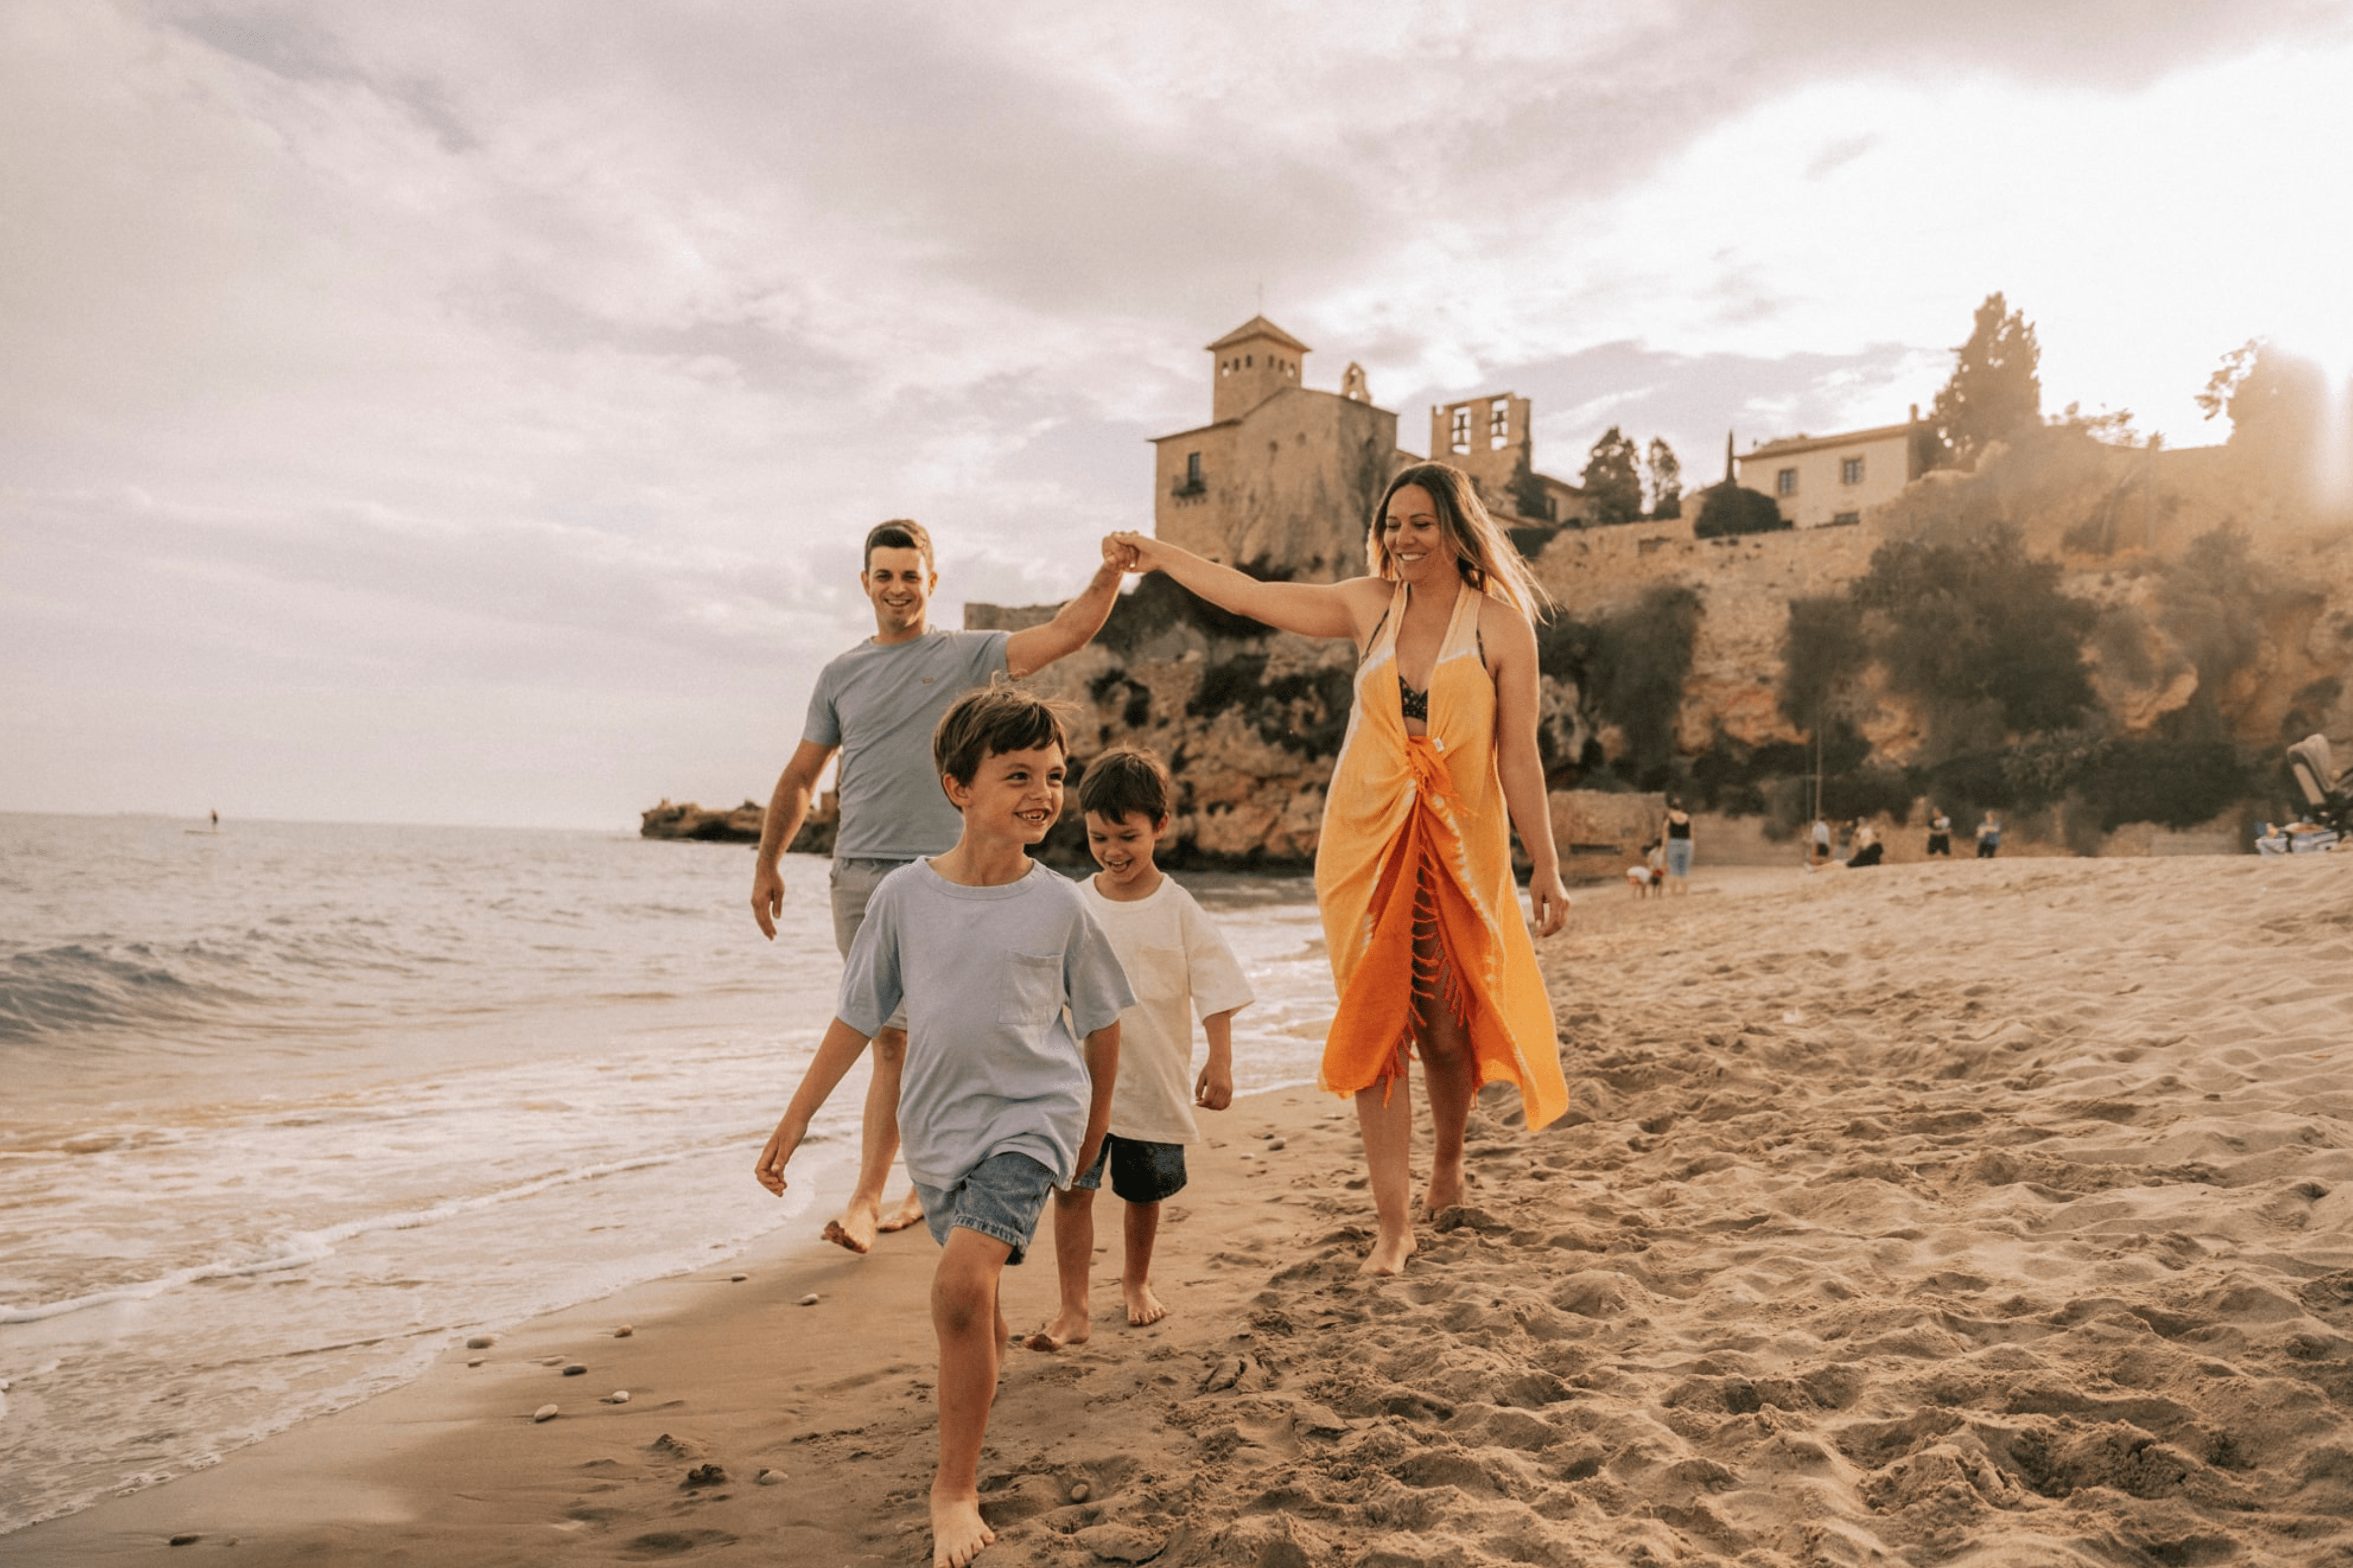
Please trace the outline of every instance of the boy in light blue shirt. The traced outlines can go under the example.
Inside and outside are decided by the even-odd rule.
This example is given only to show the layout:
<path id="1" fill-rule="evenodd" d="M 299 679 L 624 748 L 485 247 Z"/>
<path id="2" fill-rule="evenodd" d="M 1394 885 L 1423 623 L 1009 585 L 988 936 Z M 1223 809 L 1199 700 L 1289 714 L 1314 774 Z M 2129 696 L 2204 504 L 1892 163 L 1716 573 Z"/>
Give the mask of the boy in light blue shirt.
<path id="1" fill-rule="evenodd" d="M 1107 1131 L 1118 1058 L 1119 1015 L 1135 1001 L 1124 973 L 1077 888 L 1028 858 L 1061 812 L 1067 738 L 1053 707 L 1001 683 L 970 693 L 949 709 L 933 736 L 942 788 L 962 816 L 962 837 L 947 854 L 912 862 L 881 879 L 849 955 L 837 1016 L 757 1164 L 757 1179 L 781 1195 L 785 1168 L 828 1096 L 903 1001 L 911 1022 L 898 1109 L 904 1158 L 942 1252 L 932 1294 L 939 1352 L 940 1460 L 930 1499 L 935 1563 L 961 1567 L 994 1539 L 978 1512 L 977 1462 L 1008 1331 L 998 1299 L 1002 1268 L 1023 1260 L 1050 1193 L 1092 1164 Z"/>

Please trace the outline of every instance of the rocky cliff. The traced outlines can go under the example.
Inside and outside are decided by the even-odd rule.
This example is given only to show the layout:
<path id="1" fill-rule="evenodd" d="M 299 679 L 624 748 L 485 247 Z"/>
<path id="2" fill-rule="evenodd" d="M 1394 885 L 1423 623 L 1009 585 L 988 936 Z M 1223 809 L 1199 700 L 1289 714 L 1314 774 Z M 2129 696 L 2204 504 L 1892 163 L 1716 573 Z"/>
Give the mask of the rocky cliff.
<path id="1" fill-rule="evenodd" d="M 2191 827 L 2167 779 L 2134 779 L 2132 771 L 2179 772 L 2186 756 L 2220 773 L 2199 787 L 2222 816 L 2202 824 L 2221 842 L 2267 805 L 2279 747 L 2305 732 L 2353 732 L 2353 527 L 2271 494 L 2263 474 L 2220 447 L 2169 453 L 2103 445 L 2080 430 L 2056 426 L 1992 452 L 1973 473 L 1933 473 L 1853 525 L 1701 541 L 1685 520 L 1525 538 L 1563 614 L 1546 628 L 1543 739 L 1560 845 L 1588 872 L 1618 862 L 1656 826 L 1657 790 L 1679 787 L 1703 807 L 1761 818 L 1778 835 L 1810 809 L 1817 765 L 1830 813 L 1904 821 L 1931 793 L 1957 816 L 1990 805 L 2016 814 L 2011 843 L 2145 854 L 2152 823 Z M 1175 837 L 1180 856 L 1231 865 L 1301 864 L 1312 856 L 1324 786 L 1345 725 L 1353 654 L 1348 646 L 1267 634 L 1151 577 L 1124 598 L 1101 638 L 1031 682 L 1080 707 L 1076 758 L 1123 740 L 1154 747 L 1168 761 L 1179 789 Z M 1906 689 L 1886 650 L 1901 641 L 1887 612 L 1852 600 L 1886 548 L 1957 542 L 2050 564 L 2059 595 L 2082 608 L 2081 665 L 2094 700 L 2055 734 L 2004 727 L 1968 694 Z M 1791 604 L 1845 604 L 1871 653 L 1847 673 L 1820 738 L 1788 717 Z M 967 624 L 1018 626 L 1051 612 L 973 606 Z"/>

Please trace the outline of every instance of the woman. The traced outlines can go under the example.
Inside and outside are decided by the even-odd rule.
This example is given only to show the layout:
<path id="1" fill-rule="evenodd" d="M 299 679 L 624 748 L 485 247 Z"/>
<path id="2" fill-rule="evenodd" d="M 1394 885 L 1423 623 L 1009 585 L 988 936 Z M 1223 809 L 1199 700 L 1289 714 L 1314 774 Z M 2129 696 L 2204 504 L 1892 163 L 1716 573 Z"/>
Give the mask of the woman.
<path id="1" fill-rule="evenodd" d="M 1692 817 L 1684 809 L 1680 795 L 1668 795 L 1666 803 L 1667 809 L 1662 834 L 1666 852 L 1666 865 L 1670 889 L 1678 895 L 1687 893 L 1693 854 Z"/>
<path id="2" fill-rule="evenodd" d="M 1316 889 L 1340 1000 L 1321 1068 L 1324 1088 L 1356 1099 L 1380 1230 L 1364 1271 L 1398 1274 L 1415 1247 L 1409 1206 L 1410 1047 L 1418 1047 L 1435 1131 L 1429 1213 L 1463 1202 L 1463 1136 L 1477 1086 L 1498 1079 L 1518 1086 L 1528 1127 L 1546 1125 L 1567 1103 L 1553 1016 L 1518 904 L 1508 847 L 1514 823 L 1535 867 L 1528 888 L 1541 935 L 1556 932 L 1567 916 L 1535 736 L 1540 696 L 1532 616 L 1547 600 L 1461 470 L 1430 462 L 1407 468 L 1389 483 L 1366 544 L 1373 575 L 1329 584 L 1263 583 L 1145 535 L 1114 533 L 1138 571 L 1163 570 L 1193 593 L 1228 610 L 1303 636 L 1351 638 L 1360 654 L 1348 731 L 1329 787 L 1316 863 Z"/>

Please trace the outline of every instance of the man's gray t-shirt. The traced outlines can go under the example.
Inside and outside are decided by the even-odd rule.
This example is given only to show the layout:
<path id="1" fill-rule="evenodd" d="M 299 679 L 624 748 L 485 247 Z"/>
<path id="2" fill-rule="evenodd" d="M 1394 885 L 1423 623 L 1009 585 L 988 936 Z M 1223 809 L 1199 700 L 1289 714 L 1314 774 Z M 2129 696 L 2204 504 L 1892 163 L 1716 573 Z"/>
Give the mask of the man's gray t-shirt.
<path id="1" fill-rule="evenodd" d="M 1050 1169 L 1059 1186 L 1071 1181 L 1087 1119 L 1092 1088 L 1079 1042 L 1116 1020 L 1135 1000 L 1110 942 L 1072 883 L 1039 865 L 1011 885 L 976 888 L 948 881 L 921 859 L 887 875 L 874 893 L 843 973 L 838 1016 L 870 1037 L 904 1000 L 910 1023 L 898 1107 L 903 1156 L 910 1177 L 928 1188 L 951 1189 L 984 1160 L 1002 1152 L 1021 1152 Z"/>
<path id="2" fill-rule="evenodd" d="M 840 818 L 833 854 L 841 858 L 907 859 L 948 851 L 961 837 L 961 819 L 941 787 L 931 750 L 933 731 L 954 700 L 1007 670 L 1006 632 L 932 630 L 906 642 L 884 646 L 867 640 L 825 665 L 810 699 L 803 739 L 821 746 L 841 750 L 836 780 Z"/>

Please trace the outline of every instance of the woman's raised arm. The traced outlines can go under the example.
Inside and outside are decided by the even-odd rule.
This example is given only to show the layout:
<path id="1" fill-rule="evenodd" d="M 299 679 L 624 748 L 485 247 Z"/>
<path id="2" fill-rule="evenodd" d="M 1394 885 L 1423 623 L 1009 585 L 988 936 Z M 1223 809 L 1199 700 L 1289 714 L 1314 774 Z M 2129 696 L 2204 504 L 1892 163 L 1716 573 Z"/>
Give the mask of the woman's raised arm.
<path id="1" fill-rule="evenodd" d="M 1335 584 L 1266 583 L 1147 535 L 1122 531 L 1104 541 L 1107 555 L 1114 547 L 1128 552 L 1130 571 L 1162 571 L 1195 595 L 1231 613 L 1257 620 L 1277 629 L 1313 637 L 1345 637 L 1362 643 L 1388 603 L 1391 586 L 1374 578 L 1356 578 Z"/>

